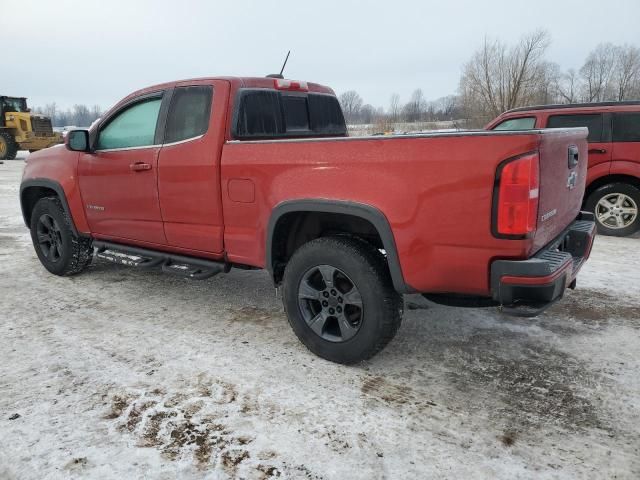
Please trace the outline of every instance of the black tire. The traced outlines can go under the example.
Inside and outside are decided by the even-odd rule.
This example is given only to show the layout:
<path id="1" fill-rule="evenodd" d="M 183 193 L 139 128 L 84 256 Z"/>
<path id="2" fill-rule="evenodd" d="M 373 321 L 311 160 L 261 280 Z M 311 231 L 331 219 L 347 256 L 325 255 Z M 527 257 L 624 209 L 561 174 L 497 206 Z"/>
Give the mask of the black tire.
<path id="1" fill-rule="evenodd" d="M 11 133 L 5 130 L 0 130 L 0 160 L 12 160 L 16 158 L 18 150 L 18 146 L 14 138 Z"/>
<path id="2" fill-rule="evenodd" d="M 401 324 L 403 304 L 402 296 L 395 291 L 385 259 L 379 251 L 364 241 L 347 237 L 324 237 L 306 243 L 296 251 L 286 266 L 283 284 L 283 302 L 290 325 L 299 339 L 310 351 L 323 358 L 340 364 L 353 364 L 370 358 L 379 352 L 393 339 Z M 350 308 L 349 316 L 357 322 L 349 325 L 357 331 L 344 335 L 341 320 L 331 317 L 327 320 L 322 320 L 322 336 L 310 327 L 309 317 L 314 315 L 313 309 L 320 309 L 328 315 L 323 305 L 325 292 L 328 300 L 344 302 L 344 320 Z M 299 299 L 303 279 L 310 282 L 310 276 L 320 266 L 334 269 L 335 290 L 327 287 L 321 274 L 321 286 L 317 287 L 320 293 L 319 300 Z M 354 291 L 349 288 L 349 283 L 359 296 L 361 307 L 350 305 L 347 296 Z M 337 295 L 336 299 L 329 297 L 329 290 L 333 291 L 332 295 Z M 340 291 L 344 284 L 346 292 Z M 333 333 L 328 332 L 333 327 Z"/>
<path id="3" fill-rule="evenodd" d="M 599 233 L 606 235 L 624 237 L 632 234 L 640 228 L 640 189 L 630 184 L 626 183 L 617 182 L 601 186 L 590 194 L 585 204 L 587 210 L 594 213 L 596 217 L 596 223 Z M 620 206 L 624 209 L 619 211 L 613 210 L 608 218 L 603 218 L 602 214 L 607 214 L 607 208 L 598 202 L 610 199 L 618 199 L 621 195 L 626 197 L 623 205 Z M 634 217 L 630 214 L 625 214 L 621 212 L 629 211 L 629 207 L 635 207 L 636 212 Z M 613 219 L 618 219 L 622 222 L 622 226 L 616 226 Z"/>
<path id="4" fill-rule="evenodd" d="M 91 263 L 93 252 L 91 239 L 76 236 L 73 232 L 70 219 L 65 211 L 59 198 L 55 197 L 47 197 L 39 200 L 32 211 L 30 225 L 32 241 L 39 260 L 48 271 L 56 275 L 65 276 L 75 275 L 82 271 Z"/>

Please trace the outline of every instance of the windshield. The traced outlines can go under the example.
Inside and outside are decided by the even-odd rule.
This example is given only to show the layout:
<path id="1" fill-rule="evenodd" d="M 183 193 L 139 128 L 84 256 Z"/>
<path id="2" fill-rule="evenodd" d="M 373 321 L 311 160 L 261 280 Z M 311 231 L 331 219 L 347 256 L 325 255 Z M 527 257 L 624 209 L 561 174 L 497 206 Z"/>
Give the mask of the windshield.
<path id="1" fill-rule="evenodd" d="M 493 130 L 526 130 L 533 129 L 535 125 L 535 117 L 520 117 L 506 120 L 502 122 L 493 128 Z"/>
<path id="2" fill-rule="evenodd" d="M 26 101 L 26 99 L 22 98 L 16 98 L 6 97 L 2 99 L 2 110 L 5 112 L 21 112 L 25 113 L 28 111 Z"/>

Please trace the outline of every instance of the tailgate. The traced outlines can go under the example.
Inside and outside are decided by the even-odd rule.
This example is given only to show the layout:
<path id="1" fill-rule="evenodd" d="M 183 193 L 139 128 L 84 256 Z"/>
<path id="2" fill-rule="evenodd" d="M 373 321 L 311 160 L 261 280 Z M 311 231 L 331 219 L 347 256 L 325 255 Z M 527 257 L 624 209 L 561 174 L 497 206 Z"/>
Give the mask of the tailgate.
<path id="1" fill-rule="evenodd" d="M 586 138 L 588 133 L 588 128 L 572 128 L 570 129 L 547 129 L 541 131 L 539 148 L 540 162 L 540 177 L 539 200 L 537 227 L 533 240 L 533 254 L 546 245 L 562 233 L 576 217 L 581 209 L 587 173 L 588 147 Z"/>

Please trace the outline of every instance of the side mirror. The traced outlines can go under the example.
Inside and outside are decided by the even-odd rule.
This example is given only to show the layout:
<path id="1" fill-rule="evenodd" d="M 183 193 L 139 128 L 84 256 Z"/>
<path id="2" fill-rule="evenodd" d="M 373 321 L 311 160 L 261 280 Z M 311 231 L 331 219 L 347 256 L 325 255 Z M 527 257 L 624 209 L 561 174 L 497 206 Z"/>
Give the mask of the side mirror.
<path id="1" fill-rule="evenodd" d="M 86 130 L 70 130 L 66 136 L 65 141 L 66 146 L 69 150 L 74 151 L 85 152 L 89 152 L 90 150 L 89 132 Z"/>

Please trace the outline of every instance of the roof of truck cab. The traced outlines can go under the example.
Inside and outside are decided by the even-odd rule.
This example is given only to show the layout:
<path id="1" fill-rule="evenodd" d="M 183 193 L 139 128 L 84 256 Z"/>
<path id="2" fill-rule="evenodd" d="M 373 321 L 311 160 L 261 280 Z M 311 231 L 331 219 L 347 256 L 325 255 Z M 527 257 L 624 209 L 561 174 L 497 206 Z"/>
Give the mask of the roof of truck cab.
<path id="1" fill-rule="evenodd" d="M 223 76 L 215 76 L 213 77 L 205 77 L 177 80 L 154 85 L 140 89 L 129 94 L 116 104 L 119 104 L 134 97 L 180 85 L 191 83 L 205 83 L 208 81 L 226 81 L 230 83 L 234 91 L 240 88 L 266 88 L 275 89 L 275 78 L 270 77 L 245 77 Z M 335 95 L 334 91 L 329 87 L 319 84 L 310 82 L 306 82 L 310 92 L 319 93 L 323 93 Z"/>

